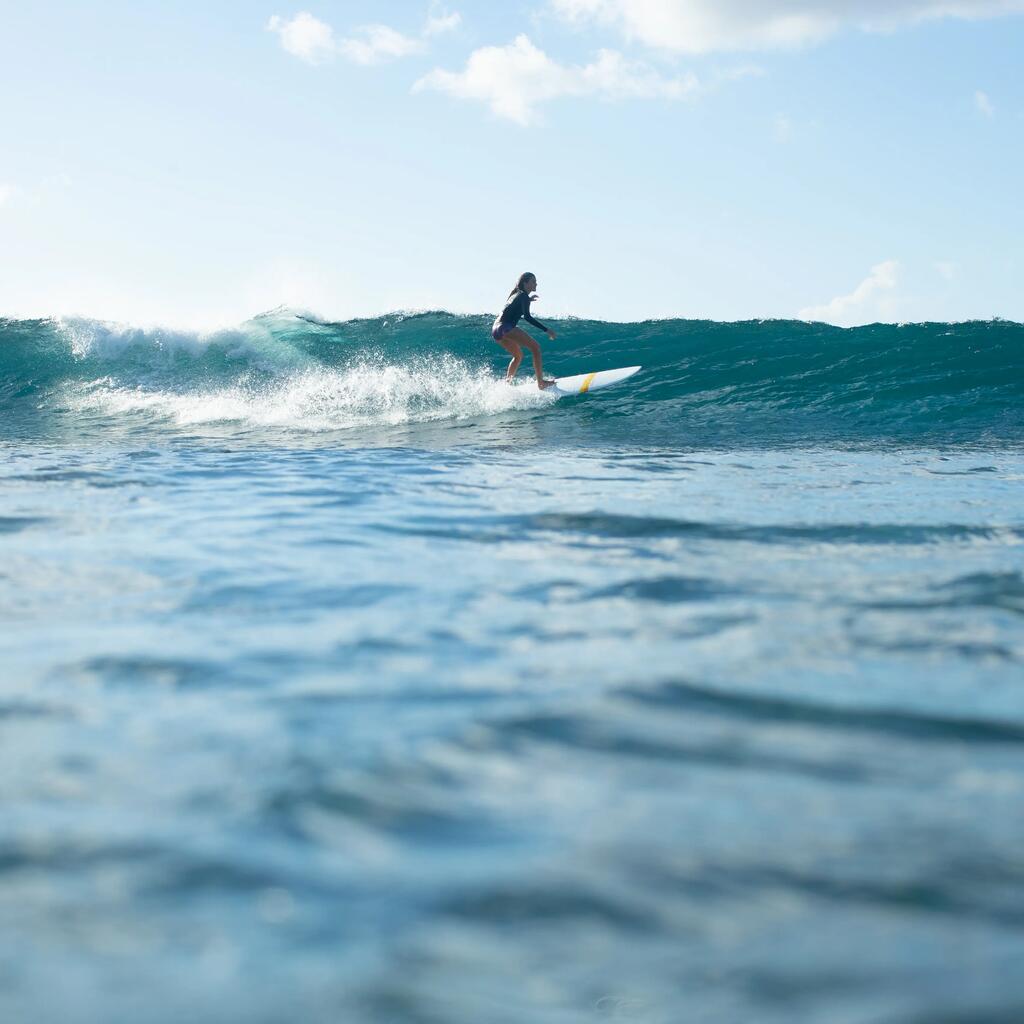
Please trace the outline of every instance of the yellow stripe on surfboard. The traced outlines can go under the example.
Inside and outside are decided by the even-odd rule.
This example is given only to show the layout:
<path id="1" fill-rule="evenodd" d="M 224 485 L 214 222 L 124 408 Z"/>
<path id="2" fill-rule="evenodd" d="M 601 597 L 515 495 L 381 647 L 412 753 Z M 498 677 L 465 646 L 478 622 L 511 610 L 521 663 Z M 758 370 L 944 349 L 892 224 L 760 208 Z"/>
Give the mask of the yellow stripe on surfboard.
<path id="1" fill-rule="evenodd" d="M 578 393 L 586 393 L 589 389 L 593 380 L 596 375 L 596 371 L 587 375 L 581 385 Z"/>

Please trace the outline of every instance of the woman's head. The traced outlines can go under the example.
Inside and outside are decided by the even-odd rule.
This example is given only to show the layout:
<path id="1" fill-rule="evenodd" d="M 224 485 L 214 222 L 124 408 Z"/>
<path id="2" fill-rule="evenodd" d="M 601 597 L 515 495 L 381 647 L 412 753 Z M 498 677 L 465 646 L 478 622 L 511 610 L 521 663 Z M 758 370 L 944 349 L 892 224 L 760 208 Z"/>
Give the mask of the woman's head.
<path id="1" fill-rule="evenodd" d="M 525 272 L 519 278 L 516 286 L 510 294 L 514 294 L 518 291 L 530 293 L 536 290 L 537 282 L 535 275 L 529 272 Z"/>

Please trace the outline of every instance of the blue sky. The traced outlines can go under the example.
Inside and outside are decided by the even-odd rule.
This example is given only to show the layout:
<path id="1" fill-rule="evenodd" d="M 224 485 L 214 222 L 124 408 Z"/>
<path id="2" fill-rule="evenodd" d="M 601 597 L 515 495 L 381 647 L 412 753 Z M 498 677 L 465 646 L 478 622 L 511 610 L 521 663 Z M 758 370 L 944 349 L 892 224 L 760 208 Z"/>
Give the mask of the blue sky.
<path id="1" fill-rule="evenodd" d="M 1024 0 L 534 0 L 520 3 L 322 2 L 53 2 L 4 4 L 0 50 L 0 316 L 83 314 L 114 320 L 214 327 L 286 303 L 340 319 L 409 307 L 494 312 L 522 269 L 540 278 L 538 313 L 622 320 L 670 316 L 728 319 L 807 316 L 840 323 L 1000 316 L 1023 321 Z"/>

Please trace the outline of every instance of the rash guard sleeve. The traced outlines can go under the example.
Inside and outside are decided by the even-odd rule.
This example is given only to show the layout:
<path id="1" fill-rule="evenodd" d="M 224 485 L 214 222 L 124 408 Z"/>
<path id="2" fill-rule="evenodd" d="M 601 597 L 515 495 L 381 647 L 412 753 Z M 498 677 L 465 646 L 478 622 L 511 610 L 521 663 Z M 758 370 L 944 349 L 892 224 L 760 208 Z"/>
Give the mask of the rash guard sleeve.
<path id="1" fill-rule="evenodd" d="M 537 320 L 531 315 L 530 311 L 531 297 L 523 292 L 522 306 L 523 316 L 526 321 L 546 333 L 549 329 L 543 324 Z"/>

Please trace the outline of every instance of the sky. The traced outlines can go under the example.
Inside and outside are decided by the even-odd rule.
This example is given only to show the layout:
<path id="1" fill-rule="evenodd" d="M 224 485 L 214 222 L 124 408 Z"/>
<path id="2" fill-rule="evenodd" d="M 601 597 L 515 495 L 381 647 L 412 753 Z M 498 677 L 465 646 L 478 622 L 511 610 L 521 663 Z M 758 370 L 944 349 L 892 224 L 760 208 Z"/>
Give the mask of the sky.
<path id="1" fill-rule="evenodd" d="M 214 328 L 284 305 L 339 319 L 412 308 L 495 313 L 521 271 L 539 277 L 537 314 L 623 321 L 666 317 L 819 319 L 839 324 L 1002 317 L 1024 322 L 1024 0 L 529 0 L 525 2 L 398 0 L 175 0 L 0 2 L 0 317 L 83 315 L 121 322 Z"/>

